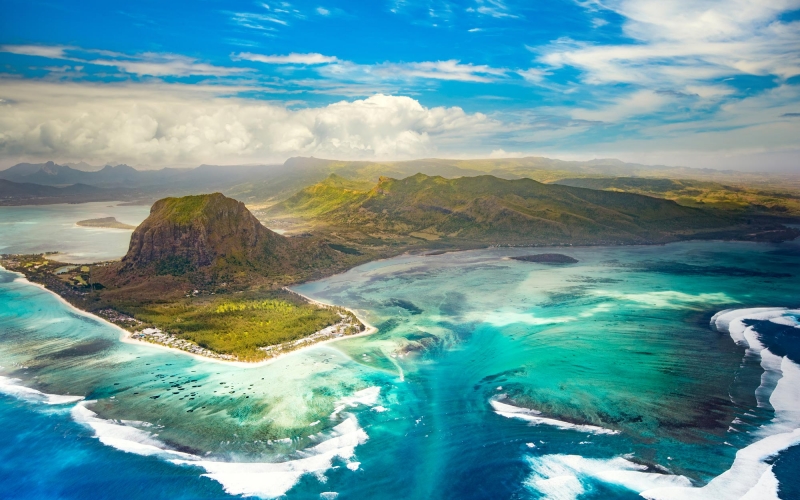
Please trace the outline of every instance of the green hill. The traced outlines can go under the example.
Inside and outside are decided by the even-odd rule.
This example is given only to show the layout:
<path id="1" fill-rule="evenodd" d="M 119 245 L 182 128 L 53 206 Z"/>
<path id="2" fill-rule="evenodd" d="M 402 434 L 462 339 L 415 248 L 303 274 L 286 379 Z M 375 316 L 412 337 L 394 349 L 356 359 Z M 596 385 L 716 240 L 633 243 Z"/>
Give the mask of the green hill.
<path id="1" fill-rule="evenodd" d="M 697 236 L 707 231 L 737 226 L 735 219 L 680 205 L 672 201 L 634 194 L 602 191 L 542 183 L 529 179 L 507 180 L 488 175 L 449 179 L 418 174 L 404 179 L 381 178 L 377 185 L 367 191 L 362 184 L 349 184 L 336 176 L 301 191 L 273 208 L 271 214 L 288 214 L 308 220 L 334 233 L 357 232 L 383 237 L 388 234 L 401 235 L 458 246 L 465 244 L 585 244 L 662 242 Z"/>
<path id="2" fill-rule="evenodd" d="M 800 194 L 790 189 L 779 190 L 775 189 L 758 189 L 750 187 L 726 185 L 715 182 L 682 179 L 678 180 L 634 177 L 614 177 L 610 178 L 570 178 L 558 180 L 556 184 L 600 190 L 628 192 L 648 195 L 673 200 L 685 206 L 701 207 L 734 212 L 744 212 L 755 214 L 786 216 L 800 216 Z"/>

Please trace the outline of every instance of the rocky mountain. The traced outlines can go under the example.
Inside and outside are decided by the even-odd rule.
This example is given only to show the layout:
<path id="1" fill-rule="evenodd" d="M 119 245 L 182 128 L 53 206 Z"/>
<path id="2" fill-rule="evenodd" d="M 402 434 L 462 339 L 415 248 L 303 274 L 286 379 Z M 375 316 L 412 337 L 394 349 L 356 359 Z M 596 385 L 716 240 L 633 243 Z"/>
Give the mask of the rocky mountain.
<path id="1" fill-rule="evenodd" d="M 339 264 L 347 260 L 347 255 L 336 251 L 320 239 L 311 237 L 286 238 L 264 227 L 249 211 L 242 202 L 215 193 L 158 200 L 152 207 L 150 214 L 133 232 L 127 254 L 120 263 L 110 266 L 103 279 L 105 283 L 120 285 L 168 276 L 176 284 L 187 282 L 209 285 L 224 283 L 237 286 L 268 283 L 283 284 L 295 282 L 330 269 L 337 269 Z"/>

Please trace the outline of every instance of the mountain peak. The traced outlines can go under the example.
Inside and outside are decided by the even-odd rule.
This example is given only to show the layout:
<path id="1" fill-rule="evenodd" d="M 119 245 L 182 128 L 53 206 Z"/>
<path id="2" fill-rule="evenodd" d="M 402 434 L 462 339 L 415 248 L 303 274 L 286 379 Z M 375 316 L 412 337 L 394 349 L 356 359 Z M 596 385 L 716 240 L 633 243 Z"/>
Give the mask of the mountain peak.
<path id="1" fill-rule="evenodd" d="M 162 271 L 179 262 L 183 268 L 199 269 L 210 266 L 222 266 L 233 263 L 256 268 L 268 255 L 288 245 L 287 239 L 267 229 L 249 211 L 243 203 L 218 193 L 162 199 L 153 204 L 149 217 L 133 232 L 128 252 L 122 262 L 126 270 L 149 268 L 153 264 Z"/>

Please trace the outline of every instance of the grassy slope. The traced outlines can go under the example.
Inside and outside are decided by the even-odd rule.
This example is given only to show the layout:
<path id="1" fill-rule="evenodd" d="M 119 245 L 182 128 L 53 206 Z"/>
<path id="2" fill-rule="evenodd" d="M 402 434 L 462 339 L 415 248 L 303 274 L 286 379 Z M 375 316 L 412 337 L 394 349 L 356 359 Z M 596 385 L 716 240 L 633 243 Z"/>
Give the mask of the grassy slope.
<path id="1" fill-rule="evenodd" d="M 229 193 L 257 208 L 268 207 L 286 199 L 305 187 L 322 181 L 331 174 L 355 181 L 376 183 L 380 177 L 404 178 L 418 173 L 449 178 L 486 175 L 507 179 L 527 178 L 547 183 L 565 181 L 573 185 L 578 181 L 586 181 L 580 186 L 595 189 L 613 189 L 675 200 L 686 206 L 699 206 L 710 205 L 721 210 L 742 211 L 743 207 L 755 207 L 755 212 L 776 215 L 797 215 L 800 190 L 800 177 L 787 175 L 639 165 L 614 160 L 566 161 L 537 157 L 463 160 L 429 159 L 395 162 L 341 161 L 310 158 L 293 158 L 287 161 L 281 173 L 272 181 L 239 185 Z M 612 179 L 638 179 L 654 182 L 652 188 L 628 182 L 623 185 L 611 186 Z M 680 185 L 671 190 L 664 190 L 660 184 L 665 180 L 670 180 Z"/>
<path id="2" fill-rule="evenodd" d="M 371 190 L 346 186 L 336 177 L 302 191 L 274 208 L 273 213 L 284 212 L 315 221 L 339 232 L 352 231 L 409 235 L 455 244 L 465 243 L 524 244 L 572 244 L 625 243 L 665 241 L 698 231 L 734 225 L 734 221 L 696 209 L 684 207 L 670 201 L 632 194 L 608 192 L 544 184 L 529 179 L 507 180 L 491 176 L 468 177 L 449 179 L 418 174 L 401 180 L 384 178 Z"/>
<path id="3" fill-rule="evenodd" d="M 601 190 L 629 192 L 670 199 L 686 206 L 704 207 L 730 211 L 793 216 L 800 216 L 800 193 L 789 190 L 765 189 L 758 189 L 721 184 L 716 182 L 691 180 L 653 179 L 633 177 L 616 177 L 614 178 L 570 178 L 559 180 L 557 184 Z"/>

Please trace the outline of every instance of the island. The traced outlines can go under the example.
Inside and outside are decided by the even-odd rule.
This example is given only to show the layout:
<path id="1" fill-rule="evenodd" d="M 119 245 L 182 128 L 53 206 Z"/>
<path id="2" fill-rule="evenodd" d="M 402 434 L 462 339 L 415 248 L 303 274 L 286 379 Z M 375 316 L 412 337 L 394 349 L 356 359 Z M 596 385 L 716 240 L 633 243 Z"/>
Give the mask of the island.
<path id="1" fill-rule="evenodd" d="M 103 218 L 90 219 L 78 221 L 76 224 L 81 227 L 104 228 L 119 229 L 132 230 L 136 228 L 135 226 L 119 222 L 115 217 L 105 217 Z"/>
<path id="2" fill-rule="evenodd" d="M 554 253 L 546 253 L 542 254 L 539 254 L 520 256 L 511 257 L 512 260 L 547 264 L 554 265 L 579 263 L 579 261 L 572 257 L 566 255 Z"/>

